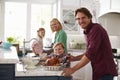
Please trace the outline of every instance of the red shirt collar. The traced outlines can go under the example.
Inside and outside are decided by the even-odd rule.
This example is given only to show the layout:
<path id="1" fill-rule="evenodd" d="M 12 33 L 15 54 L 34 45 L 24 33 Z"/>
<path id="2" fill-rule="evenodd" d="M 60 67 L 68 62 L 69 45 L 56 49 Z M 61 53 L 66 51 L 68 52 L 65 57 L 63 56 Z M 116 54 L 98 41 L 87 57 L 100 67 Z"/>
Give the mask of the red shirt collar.
<path id="1" fill-rule="evenodd" d="M 91 22 L 84 31 L 83 33 L 86 34 L 88 34 L 90 30 L 92 27 L 93 23 Z"/>

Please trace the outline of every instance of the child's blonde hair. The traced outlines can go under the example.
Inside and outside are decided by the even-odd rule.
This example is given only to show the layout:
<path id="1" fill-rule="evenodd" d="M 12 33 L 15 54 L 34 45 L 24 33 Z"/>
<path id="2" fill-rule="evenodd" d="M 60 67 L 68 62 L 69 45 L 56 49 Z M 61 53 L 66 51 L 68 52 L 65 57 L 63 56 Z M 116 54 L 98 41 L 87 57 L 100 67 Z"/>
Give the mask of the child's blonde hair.
<path id="1" fill-rule="evenodd" d="M 37 31 L 38 36 L 40 37 L 42 36 L 39 36 L 39 32 L 42 31 L 44 31 L 45 33 L 45 29 L 43 28 L 39 28 Z M 44 34 L 43 37 L 45 36 Z"/>
<path id="2" fill-rule="evenodd" d="M 64 43 L 58 42 L 53 45 L 53 50 L 56 46 L 61 45 L 63 49 L 65 48 L 63 44 Z"/>
<path id="3" fill-rule="evenodd" d="M 45 31 L 45 29 L 44 28 L 40 28 L 36 31 L 38 32 L 41 31 Z"/>

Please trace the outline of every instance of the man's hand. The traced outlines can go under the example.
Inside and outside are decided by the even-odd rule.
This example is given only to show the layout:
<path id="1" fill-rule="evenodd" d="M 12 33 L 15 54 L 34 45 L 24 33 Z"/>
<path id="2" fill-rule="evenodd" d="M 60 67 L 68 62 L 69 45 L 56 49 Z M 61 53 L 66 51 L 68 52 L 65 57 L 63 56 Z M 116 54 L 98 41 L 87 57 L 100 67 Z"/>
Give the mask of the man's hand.
<path id="1" fill-rule="evenodd" d="M 70 76 L 75 72 L 74 69 L 70 68 L 65 68 L 62 73 L 61 75 L 66 76 L 64 77 L 69 77 Z"/>

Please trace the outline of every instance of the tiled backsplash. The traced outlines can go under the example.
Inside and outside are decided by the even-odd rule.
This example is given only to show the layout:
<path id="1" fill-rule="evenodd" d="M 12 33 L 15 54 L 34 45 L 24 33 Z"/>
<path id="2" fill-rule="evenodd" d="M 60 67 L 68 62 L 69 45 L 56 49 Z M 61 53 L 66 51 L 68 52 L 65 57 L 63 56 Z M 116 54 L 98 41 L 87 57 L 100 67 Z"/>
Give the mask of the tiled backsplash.
<path id="1" fill-rule="evenodd" d="M 68 49 L 84 49 L 85 47 L 85 42 L 84 35 L 66 35 L 68 36 L 67 41 L 67 45 Z"/>
<path id="2" fill-rule="evenodd" d="M 67 42 L 67 46 L 69 50 L 71 47 L 70 43 L 73 42 L 75 42 L 73 43 L 77 46 L 76 47 L 72 46 L 74 47 L 72 48 L 85 48 L 85 42 L 86 44 L 85 40 L 84 35 L 67 35 L 68 37 Z M 112 48 L 115 48 L 120 49 L 120 36 L 109 36 Z"/>

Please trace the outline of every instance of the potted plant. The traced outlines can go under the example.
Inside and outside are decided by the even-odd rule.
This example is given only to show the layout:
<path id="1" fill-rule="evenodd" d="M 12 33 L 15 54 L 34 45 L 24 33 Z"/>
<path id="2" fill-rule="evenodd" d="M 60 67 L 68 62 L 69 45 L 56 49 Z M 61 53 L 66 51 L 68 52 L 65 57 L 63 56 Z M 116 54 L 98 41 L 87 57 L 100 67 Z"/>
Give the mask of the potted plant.
<path id="1" fill-rule="evenodd" d="M 11 43 L 13 47 L 14 46 L 15 46 L 18 53 L 19 51 L 19 40 L 18 39 L 20 38 L 16 37 L 10 37 L 12 36 L 8 37 L 7 38 L 7 42 Z"/>
<path id="2" fill-rule="evenodd" d="M 14 41 L 14 38 L 12 37 L 7 37 L 7 42 L 11 43 L 11 45 Z"/>

